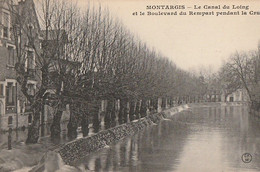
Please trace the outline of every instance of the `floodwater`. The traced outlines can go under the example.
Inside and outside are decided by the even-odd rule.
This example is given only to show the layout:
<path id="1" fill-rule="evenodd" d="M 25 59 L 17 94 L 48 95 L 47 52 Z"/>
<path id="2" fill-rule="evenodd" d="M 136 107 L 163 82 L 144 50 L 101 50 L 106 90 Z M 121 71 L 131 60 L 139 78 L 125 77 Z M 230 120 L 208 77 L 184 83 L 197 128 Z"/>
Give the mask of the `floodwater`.
<path id="1" fill-rule="evenodd" d="M 156 171 L 163 172 L 167 171 L 194 172 L 221 172 L 232 171 L 236 172 L 243 171 L 260 171 L 260 120 L 249 115 L 246 106 L 223 106 L 218 105 L 214 106 L 194 107 L 175 115 L 172 120 L 165 120 L 156 126 L 152 126 L 133 136 L 125 139 L 116 144 L 110 146 L 92 154 L 75 164 L 78 167 L 93 171 L 127 171 L 149 172 Z M 242 162 L 242 154 L 249 153 L 252 157 L 247 159 Z"/>

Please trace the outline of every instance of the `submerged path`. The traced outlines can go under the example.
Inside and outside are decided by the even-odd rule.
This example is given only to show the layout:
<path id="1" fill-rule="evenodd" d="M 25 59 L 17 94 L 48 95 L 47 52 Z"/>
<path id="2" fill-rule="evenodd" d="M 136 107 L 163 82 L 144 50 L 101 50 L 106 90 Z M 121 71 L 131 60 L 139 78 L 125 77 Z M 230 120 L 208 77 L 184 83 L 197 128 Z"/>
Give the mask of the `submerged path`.
<path id="1" fill-rule="evenodd" d="M 182 172 L 197 171 L 217 171 L 260 171 L 260 120 L 249 115 L 246 106 L 227 106 L 213 105 L 215 106 L 193 107 L 186 111 L 176 114 L 172 120 L 167 120 L 161 121 L 158 125 L 149 127 L 138 134 L 127 138 L 117 143 L 92 154 L 74 165 L 83 169 L 97 171 L 178 171 Z M 249 153 L 252 157 L 251 162 L 246 163 L 241 160 L 244 153 Z M 245 161 L 248 159 L 242 159 Z"/>

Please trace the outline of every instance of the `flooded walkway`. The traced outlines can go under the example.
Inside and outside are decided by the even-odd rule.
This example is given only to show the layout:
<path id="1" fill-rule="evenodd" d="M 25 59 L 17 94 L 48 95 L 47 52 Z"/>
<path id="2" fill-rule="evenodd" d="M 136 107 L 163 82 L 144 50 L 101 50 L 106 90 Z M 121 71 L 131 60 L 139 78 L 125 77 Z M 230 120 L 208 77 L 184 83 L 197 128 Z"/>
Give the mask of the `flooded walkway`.
<path id="1" fill-rule="evenodd" d="M 171 120 L 164 120 L 158 125 L 150 127 L 135 136 L 125 139 L 120 142 L 98 152 L 92 154 L 74 165 L 87 170 L 96 171 L 138 171 L 142 172 L 149 171 L 176 171 L 185 172 L 196 171 L 205 172 L 214 171 L 218 172 L 225 171 L 260 171 L 260 120 L 248 115 L 247 110 L 245 106 L 217 106 L 194 107 L 177 115 Z M 248 163 L 243 162 L 241 157 L 245 153 L 250 153 L 252 160 Z"/>

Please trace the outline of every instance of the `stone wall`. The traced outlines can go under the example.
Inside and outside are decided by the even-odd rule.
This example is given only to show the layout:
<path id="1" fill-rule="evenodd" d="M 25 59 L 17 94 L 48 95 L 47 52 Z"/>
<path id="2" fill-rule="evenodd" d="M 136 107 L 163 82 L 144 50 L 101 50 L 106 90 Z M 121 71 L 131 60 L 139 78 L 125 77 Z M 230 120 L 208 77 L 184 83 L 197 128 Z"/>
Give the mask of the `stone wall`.
<path id="1" fill-rule="evenodd" d="M 172 108 L 159 113 L 153 114 L 150 115 L 139 120 L 136 120 L 129 123 L 123 124 L 107 130 L 102 131 L 92 136 L 87 137 L 78 139 L 68 143 L 64 144 L 54 151 L 60 153 L 61 157 L 66 164 L 74 164 L 72 163 L 78 160 L 81 159 L 91 153 L 105 147 L 105 146 L 118 141 L 128 136 L 129 136 L 133 135 L 139 131 L 143 130 L 146 127 L 154 124 L 165 118 L 169 118 L 176 113 L 189 107 L 186 104 L 181 106 Z"/>

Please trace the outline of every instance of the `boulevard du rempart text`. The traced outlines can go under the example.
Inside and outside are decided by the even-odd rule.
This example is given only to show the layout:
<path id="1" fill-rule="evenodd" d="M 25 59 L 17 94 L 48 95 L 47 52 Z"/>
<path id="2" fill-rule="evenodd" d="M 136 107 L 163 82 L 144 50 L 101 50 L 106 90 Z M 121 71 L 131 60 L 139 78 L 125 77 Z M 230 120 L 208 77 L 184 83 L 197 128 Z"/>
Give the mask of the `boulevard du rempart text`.
<path id="1" fill-rule="evenodd" d="M 255 16 L 260 15 L 260 10 L 257 10 L 251 9 L 250 5 L 232 4 L 234 5 L 199 5 L 196 4 L 192 5 L 146 5 L 145 9 L 140 11 L 135 11 L 131 14 L 134 16 L 178 16 L 176 15 L 185 16 L 233 16 L 237 16 L 241 15 L 245 16 L 246 15 Z"/>

